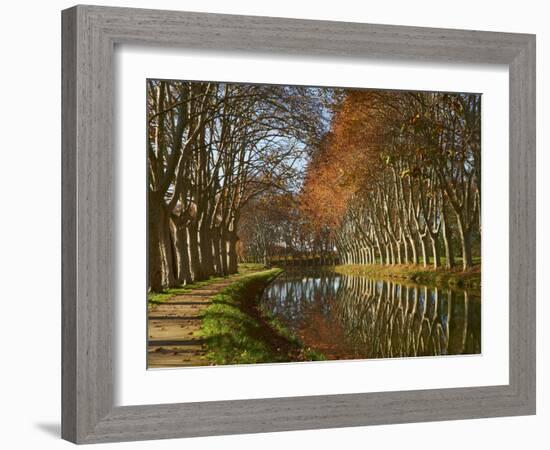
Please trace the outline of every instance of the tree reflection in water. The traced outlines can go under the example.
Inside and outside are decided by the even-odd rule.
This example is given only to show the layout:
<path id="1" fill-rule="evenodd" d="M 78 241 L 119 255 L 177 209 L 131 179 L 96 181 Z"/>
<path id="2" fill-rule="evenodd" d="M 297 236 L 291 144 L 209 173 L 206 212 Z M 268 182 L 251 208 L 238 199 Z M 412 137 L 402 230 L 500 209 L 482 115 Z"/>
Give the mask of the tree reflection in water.
<path id="1" fill-rule="evenodd" d="M 262 307 L 278 318 L 295 332 L 306 346 L 324 353 L 327 359 L 351 359 L 473 354 L 481 353 L 481 305 L 479 293 L 372 279 L 361 276 L 342 275 L 329 272 L 290 271 L 282 275 L 267 288 L 262 297 Z"/>

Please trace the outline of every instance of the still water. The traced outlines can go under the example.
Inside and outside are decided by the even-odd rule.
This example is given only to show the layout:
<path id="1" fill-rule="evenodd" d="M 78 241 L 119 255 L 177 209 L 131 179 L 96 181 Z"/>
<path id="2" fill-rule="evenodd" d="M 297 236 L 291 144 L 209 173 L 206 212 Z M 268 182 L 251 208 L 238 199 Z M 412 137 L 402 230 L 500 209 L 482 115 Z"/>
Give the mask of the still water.
<path id="1" fill-rule="evenodd" d="M 262 307 L 295 332 L 305 346 L 323 353 L 328 360 L 471 354 L 481 353 L 481 305 L 479 293 L 373 279 L 362 276 L 337 274 L 329 272 L 288 270 L 272 282 L 264 292 L 261 302 Z"/>

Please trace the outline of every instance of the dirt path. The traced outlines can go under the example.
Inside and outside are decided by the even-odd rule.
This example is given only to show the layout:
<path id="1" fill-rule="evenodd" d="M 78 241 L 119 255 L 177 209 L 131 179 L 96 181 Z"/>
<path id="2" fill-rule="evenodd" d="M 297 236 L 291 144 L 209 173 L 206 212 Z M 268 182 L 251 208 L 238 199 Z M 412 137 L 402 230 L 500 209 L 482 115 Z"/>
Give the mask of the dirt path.
<path id="1" fill-rule="evenodd" d="M 195 334 L 200 330 L 202 315 L 211 302 L 211 298 L 236 280 L 244 276 L 239 274 L 203 287 L 194 289 L 188 293 L 175 296 L 158 305 L 151 308 L 148 313 L 148 368 L 209 365 L 204 358 L 205 352 L 204 341 Z"/>

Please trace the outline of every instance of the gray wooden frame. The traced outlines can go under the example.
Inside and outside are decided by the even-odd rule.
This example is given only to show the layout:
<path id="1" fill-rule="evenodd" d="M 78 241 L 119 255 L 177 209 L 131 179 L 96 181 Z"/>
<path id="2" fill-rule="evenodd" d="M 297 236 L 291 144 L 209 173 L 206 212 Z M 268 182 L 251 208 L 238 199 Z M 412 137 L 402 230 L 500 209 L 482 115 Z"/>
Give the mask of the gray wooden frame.
<path id="1" fill-rule="evenodd" d="M 86 443 L 276 431 L 535 414 L 535 39 L 534 35 L 271 18 L 88 6 L 76 6 L 62 12 L 62 207 L 62 438 L 78 443 Z M 505 64 L 509 67 L 510 95 L 510 324 L 510 384 L 498 386 L 246 400 L 114 407 L 112 354 L 115 263 L 113 259 L 114 174 L 113 59 L 114 46 L 119 43 L 144 44 L 173 47 L 343 58 L 385 58 L 424 61 Z"/>

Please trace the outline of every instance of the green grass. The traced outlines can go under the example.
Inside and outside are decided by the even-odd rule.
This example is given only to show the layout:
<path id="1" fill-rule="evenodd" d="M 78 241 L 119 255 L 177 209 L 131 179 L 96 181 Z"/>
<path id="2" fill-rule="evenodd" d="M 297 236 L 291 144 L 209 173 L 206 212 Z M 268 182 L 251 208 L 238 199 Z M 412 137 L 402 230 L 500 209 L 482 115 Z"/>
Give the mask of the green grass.
<path id="1" fill-rule="evenodd" d="M 181 287 L 171 288 L 167 289 L 161 292 L 152 292 L 148 293 L 148 302 L 151 304 L 159 304 L 164 302 L 174 296 L 188 293 L 196 289 L 207 286 L 216 282 L 229 278 L 229 275 L 224 277 L 211 277 L 207 279 L 180 286 Z"/>
<path id="2" fill-rule="evenodd" d="M 272 269 L 249 274 L 237 280 L 212 298 L 212 303 L 205 312 L 199 335 L 206 339 L 207 351 L 206 357 L 211 363 L 220 365 L 227 364 L 238 364 L 316 360 L 324 359 L 322 355 L 309 349 L 303 349 L 294 335 L 280 322 L 266 313 L 258 304 L 258 300 L 265 287 L 277 276 L 281 273 L 282 269 Z"/>
<path id="3" fill-rule="evenodd" d="M 334 266 L 333 270 L 338 273 L 346 274 L 370 276 L 390 280 L 401 280 L 410 281 L 415 283 L 435 286 L 440 287 L 460 288 L 479 291 L 481 287 L 481 265 L 476 265 L 471 268 L 464 271 L 460 268 L 447 269 L 443 268 L 434 269 L 433 267 L 425 267 L 417 265 L 397 265 L 389 266 L 375 264 L 377 265 L 342 265 Z"/>
<path id="4" fill-rule="evenodd" d="M 228 275 L 229 276 L 215 276 L 202 280 L 172 288 L 166 289 L 161 292 L 152 292 L 148 293 L 148 301 L 150 305 L 153 305 L 162 303 L 174 296 L 188 293 L 196 289 L 230 278 L 232 277 Z M 261 264 L 250 263 L 238 264 L 238 274 L 247 274 L 260 271 L 265 269 L 265 266 Z"/>
<path id="5" fill-rule="evenodd" d="M 244 274 L 256 271 L 265 270 L 266 266 L 262 264 L 258 263 L 242 263 L 238 265 L 238 269 L 239 273 L 243 273 Z"/>

